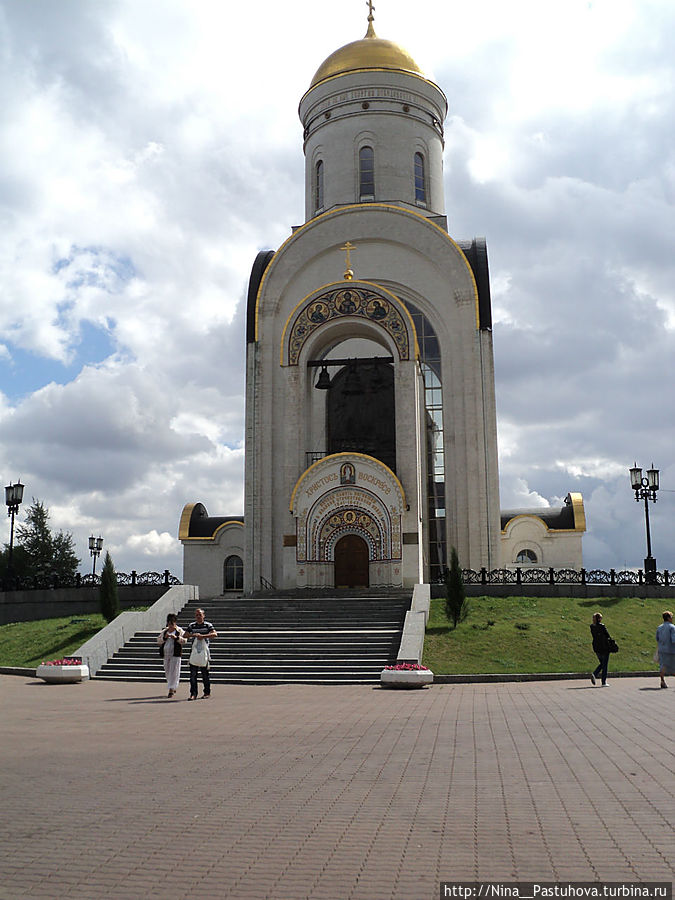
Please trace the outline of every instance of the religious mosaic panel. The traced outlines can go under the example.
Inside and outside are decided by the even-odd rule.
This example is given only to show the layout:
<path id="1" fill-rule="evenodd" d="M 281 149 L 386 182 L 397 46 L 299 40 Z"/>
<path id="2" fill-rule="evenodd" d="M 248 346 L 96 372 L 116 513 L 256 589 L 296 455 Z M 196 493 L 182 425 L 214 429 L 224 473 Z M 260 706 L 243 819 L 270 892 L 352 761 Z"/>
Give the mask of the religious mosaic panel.
<path id="1" fill-rule="evenodd" d="M 342 287 L 330 291 L 308 302 L 297 314 L 289 333 L 287 350 L 289 365 L 297 365 L 302 347 L 307 339 L 315 330 L 326 322 L 344 317 L 364 318 L 376 323 L 390 334 L 394 341 L 398 350 L 400 360 L 408 360 L 410 356 L 410 342 L 408 328 L 403 316 L 396 304 L 382 295 L 364 288 Z"/>
<path id="2" fill-rule="evenodd" d="M 296 558 L 298 562 L 325 562 L 333 560 L 335 544 L 344 535 L 357 534 L 367 542 L 370 561 L 402 559 L 401 517 L 405 502 L 400 484 L 391 470 L 376 459 L 364 455 L 339 453 L 329 456 L 312 466 L 299 480 L 294 491 L 291 510 L 296 517 Z"/>
<path id="3" fill-rule="evenodd" d="M 369 560 L 390 558 L 391 538 L 391 522 L 387 511 L 382 504 L 376 502 L 364 492 L 358 492 L 357 496 L 353 496 L 355 492 L 345 492 L 341 490 L 326 497 L 319 505 L 323 510 L 328 506 L 328 511 L 321 518 L 321 514 L 317 509 L 317 515 L 310 514 L 311 524 L 309 539 L 311 550 L 310 559 L 318 561 L 331 561 L 334 557 L 334 547 L 339 538 L 347 534 L 357 534 L 365 540 L 369 548 Z M 341 500 L 347 500 L 349 505 L 338 505 Z M 330 496 L 338 492 L 339 497 Z"/>

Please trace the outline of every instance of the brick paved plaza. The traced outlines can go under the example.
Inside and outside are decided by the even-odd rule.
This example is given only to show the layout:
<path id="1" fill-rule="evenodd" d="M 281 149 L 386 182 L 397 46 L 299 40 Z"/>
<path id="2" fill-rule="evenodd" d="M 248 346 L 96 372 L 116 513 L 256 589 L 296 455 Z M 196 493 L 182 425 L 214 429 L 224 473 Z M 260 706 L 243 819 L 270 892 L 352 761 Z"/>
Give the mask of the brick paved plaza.
<path id="1" fill-rule="evenodd" d="M 436 685 L 424 691 L 385 691 L 369 686 L 215 686 L 212 699 L 195 703 L 167 700 L 157 685 L 99 682 L 51 686 L 23 677 L 0 676 L 2 731 L 2 852 L 0 896 L 9 900 L 24 898 L 212 898 L 310 900 L 431 900 L 438 897 L 440 880 L 669 880 L 673 879 L 675 802 L 673 763 L 675 688 L 658 690 L 658 677 L 614 679 L 605 691 L 584 681 L 486 685 Z"/>

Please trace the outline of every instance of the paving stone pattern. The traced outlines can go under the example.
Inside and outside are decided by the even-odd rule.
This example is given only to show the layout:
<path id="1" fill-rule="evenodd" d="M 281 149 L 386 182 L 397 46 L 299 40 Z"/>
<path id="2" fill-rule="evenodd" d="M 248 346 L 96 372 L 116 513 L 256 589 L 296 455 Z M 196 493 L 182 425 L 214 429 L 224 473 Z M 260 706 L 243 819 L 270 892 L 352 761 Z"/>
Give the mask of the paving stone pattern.
<path id="1" fill-rule="evenodd" d="M 170 702 L 155 684 L 97 682 L 50 686 L 22 677 L 0 676 L 2 816 L 0 820 L 0 896 L 5 900 L 57 898 L 235 898 L 239 900 L 436 900 L 441 880 L 663 881 L 673 879 L 675 800 L 673 745 L 675 689 L 658 690 L 658 678 L 623 678 L 603 690 L 581 681 L 512 684 L 438 685 L 421 691 L 388 691 L 372 685 L 217 685 L 210 700 L 187 703 L 184 685 L 179 700 Z"/>

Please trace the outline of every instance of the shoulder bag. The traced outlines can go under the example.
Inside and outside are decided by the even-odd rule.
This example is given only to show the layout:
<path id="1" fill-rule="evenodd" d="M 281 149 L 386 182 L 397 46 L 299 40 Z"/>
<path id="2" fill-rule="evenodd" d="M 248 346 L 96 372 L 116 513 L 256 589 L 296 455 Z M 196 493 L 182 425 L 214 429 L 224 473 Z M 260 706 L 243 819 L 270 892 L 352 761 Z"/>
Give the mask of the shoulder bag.
<path id="1" fill-rule="evenodd" d="M 210 660 L 210 655 L 208 645 L 205 640 L 201 640 L 194 638 L 189 660 L 190 665 L 208 669 Z"/>

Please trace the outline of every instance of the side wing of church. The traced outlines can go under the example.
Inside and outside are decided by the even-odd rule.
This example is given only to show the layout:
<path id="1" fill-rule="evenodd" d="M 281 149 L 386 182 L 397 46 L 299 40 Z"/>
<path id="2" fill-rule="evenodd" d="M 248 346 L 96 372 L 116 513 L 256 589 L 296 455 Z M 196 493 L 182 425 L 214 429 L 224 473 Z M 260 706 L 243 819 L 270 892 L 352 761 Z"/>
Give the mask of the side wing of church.
<path id="1" fill-rule="evenodd" d="M 245 498 L 242 561 L 241 529 L 215 519 L 208 553 L 203 533 L 208 516 L 202 504 L 186 505 L 181 522 L 186 571 L 201 587 L 198 566 L 213 567 L 202 579 L 211 586 L 240 560 L 242 577 L 236 588 L 248 595 L 263 589 L 405 587 L 440 579 L 456 546 L 462 567 L 495 569 L 520 552 L 500 522 L 496 417 L 489 276 L 485 240 L 457 241 L 448 235 L 443 182 L 443 124 L 447 111 L 447 98 L 398 44 L 376 37 L 371 12 L 365 37 L 337 50 L 320 66 L 299 105 L 305 156 L 305 220 L 277 251 L 262 251 L 254 261 L 248 292 L 246 376 Z"/>

